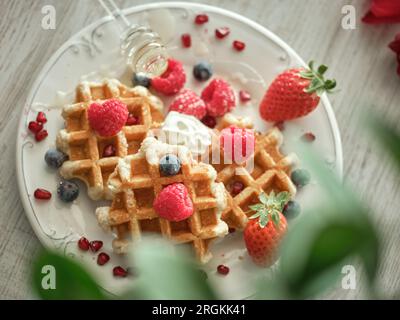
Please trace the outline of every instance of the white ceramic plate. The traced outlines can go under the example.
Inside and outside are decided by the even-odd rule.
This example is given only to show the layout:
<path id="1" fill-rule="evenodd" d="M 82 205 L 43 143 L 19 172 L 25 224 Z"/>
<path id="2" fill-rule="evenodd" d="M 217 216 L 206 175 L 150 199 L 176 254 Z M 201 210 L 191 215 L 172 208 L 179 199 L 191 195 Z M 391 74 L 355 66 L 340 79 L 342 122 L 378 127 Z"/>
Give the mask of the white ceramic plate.
<path id="1" fill-rule="evenodd" d="M 90 239 L 100 239 L 104 241 L 106 251 L 111 253 L 111 236 L 104 234 L 97 224 L 94 214 L 95 208 L 101 204 L 91 201 L 86 195 L 85 187 L 81 184 L 81 195 L 72 205 L 66 205 L 57 199 L 56 189 L 59 178 L 57 172 L 49 169 L 43 159 L 46 150 L 55 146 L 55 136 L 64 124 L 59 111 L 64 104 L 72 102 L 75 85 L 81 80 L 101 80 L 106 77 L 116 77 L 129 85 L 131 72 L 125 65 L 119 54 L 119 39 L 115 36 L 116 26 L 112 19 L 105 17 L 85 28 L 68 40 L 49 60 L 34 83 L 22 112 L 17 139 L 17 173 L 21 197 L 27 215 L 36 234 L 44 246 L 57 249 L 84 262 L 98 279 L 103 288 L 112 293 L 119 293 L 129 279 L 114 279 L 111 272 L 113 265 L 126 265 L 125 259 L 111 254 L 111 262 L 102 267 L 97 266 L 94 254 L 78 252 L 75 241 L 84 235 Z M 128 19 L 134 23 L 148 24 L 161 35 L 172 56 L 184 62 L 188 77 L 187 86 L 200 93 L 201 85 L 192 76 L 192 66 L 199 60 L 208 60 L 213 64 L 215 73 L 231 82 L 236 90 L 245 89 L 252 94 L 252 102 L 246 105 L 237 105 L 235 113 L 252 117 L 258 130 L 264 131 L 269 125 L 263 122 L 258 115 L 258 104 L 267 86 L 278 73 L 291 66 L 304 65 L 303 60 L 284 42 L 265 28 L 237 14 L 215 7 L 185 3 L 161 3 L 140 6 L 124 10 Z M 225 298 L 241 299 L 253 294 L 252 282 L 256 268 L 247 257 L 241 235 L 237 232 L 226 237 L 213 247 L 214 258 L 206 267 L 210 279 Z M 312 131 L 317 137 L 312 146 L 326 161 L 329 166 L 342 174 L 342 152 L 339 131 L 328 99 L 324 96 L 318 109 L 307 117 L 287 123 L 285 132 L 285 151 L 291 151 L 290 145 L 296 142 L 305 131 Z M 28 132 L 27 125 L 41 109 L 49 116 L 46 125 L 49 135 L 43 142 L 37 143 Z M 39 187 L 51 190 L 54 196 L 49 202 L 35 201 L 33 191 Z M 312 184 L 299 194 L 298 199 L 304 207 L 318 188 Z M 214 29 L 223 26 L 228 26 L 232 33 L 224 40 L 215 40 Z M 181 48 L 180 35 L 188 31 L 192 36 L 192 47 L 188 49 Z M 207 13 L 210 19 L 206 25 L 198 26 L 192 22 L 197 13 Z M 218 264 L 227 264 L 232 271 L 225 278 L 215 273 Z M 235 39 L 244 41 L 247 47 L 242 53 L 232 49 L 232 43 Z"/>

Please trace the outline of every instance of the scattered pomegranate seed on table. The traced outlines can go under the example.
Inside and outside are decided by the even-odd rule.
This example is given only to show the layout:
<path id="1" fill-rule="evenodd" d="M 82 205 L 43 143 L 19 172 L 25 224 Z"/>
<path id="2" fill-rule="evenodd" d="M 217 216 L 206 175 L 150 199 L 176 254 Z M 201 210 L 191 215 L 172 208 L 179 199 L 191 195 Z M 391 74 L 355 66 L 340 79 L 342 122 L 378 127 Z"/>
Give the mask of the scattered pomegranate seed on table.
<path id="1" fill-rule="evenodd" d="M 230 31 L 231 30 L 227 27 L 220 27 L 222 28 L 218 28 L 215 30 L 215 34 L 216 38 L 221 39 L 222 39 L 229 35 Z"/>
<path id="2" fill-rule="evenodd" d="M 307 142 L 311 142 L 315 141 L 316 137 L 315 136 L 312 132 L 306 132 L 308 133 L 304 133 L 302 136 L 302 140 Z"/>
<path id="3" fill-rule="evenodd" d="M 201 120 L 203 124 L 210 128 L 214 128 L 216 125 L 216 121 L 215 117 L 207 115 Z"/>
<path id="4" fill-rule="evenodd" d="M 102 156 L 105 157 L 111 157 L 116 155 L 116 150 L 114 146 L 115 145 L 109 144 L 111 145 L 108 145 L 104 148 Z"/>
<path id="5" fill-rule="evenodd" d="M 139 118 L 135 116 L 130 113 L 128 116 L 128 118 L 126 122 L 127 127 L 128 126 L 132 125 L 136 125 L 139 124 Z"/>
<path id="6" fill-rule="evenodd" d="M 38 112 L 37 116 L 36 121 L 42 123 L 42 124 L 47 122 L 47 120 L 46 116 L 44 112 Z"/>
<path id="7" fill-rule="evenodd" d="M 90 249 L 94 252 L 96 252 L 102 248 L 103 244 L 103 242 L 99 240 L 95 240 L 90 242 Z"/>
<path id="8" fill-rule="evenodd" d="M 81 237 L 78 241 L 78 245 L 79 249 L 81 249 L 83 251 L 88 251 L 90 247 L 90 243 L 88 239 L 84 237 Z"/>
<path id="9" fill-rule="evenodd" d="M 241 192 L 244 188 L 244 184 L 243 183 L 239 181 L 235 181 L 232 186 L 231 193 L 234 197 L 235 196 Z"/>
<path id="10" fill-rule="evenodd" d="M 187 48 L 191 47 L 191 38 L 190 34 L 186 33 L 181 35 L 181 40 L 183 47 Z"/>
<path id="11" fill-rule="evenodd" d="M 110 256 L 107 254 L 103 252 L 99 253 L 99 254 L 97 258 L 97 264 L 99 265 L 103 265 L 107 263 L 110 259 Z"/>
<path id="12" fill-rule="evenodd" d="M 233 40 L 233 45 L 234 49 L 236 49 L 238 51 L 242 51 L 244 50 L 246 46 L 244 42 L 236 40 L 234 42 Z"/>
<path id="13" fill-rule="evenodd" d="M 208 16 L 205 14 L 200 14 L 196 15 L 195 19 L 195 23 L 199 25 L 201 25 L 208 22 L 209 20 Z"/>
<path id="14" fill-rule="evenodd" d="M 48 134 L 47 130 L 42 130 L 38 132 L 35 135 L 35 139 L 38 143 L 39 142 L 45 139 L 48 135 Z"/>
<path id="15" fill-rule="evenodd" d="M 281 131 L 284 131 L 285 129 L 285 125 L 284 121 L 280 121 L 278 122 L 277 122 L 273 125 L 276 127 Z"/>
<path id="16" fill-rule="evenodd" d="M 228 274 L 230 270 L 229 267 L 228 267 L 224 265 L 218 265 L 217 269 L 218 273 L 222 275 L 226 275 Z"/>
<path id="17" fill-rule="evenodd" d="M 48 200 L 50 199 L 52 195 L 51 192 L 48 191 L 44 189 L 40 188 L 39 188 L 34 191 L 34 196 L 36 199 L 43 200 Z"/>
<path id="18" fill-rule="evenodd" d="M 29 121 L 28 128 L 31 132 L 36 134 L 36 133 L 40 132 L 43 128 L 43 124 L 41 123 L 39 123 L 35 121 L 31 121 L 30 123 Z"/>
<path id="19" fill-rule="evenodd" d="M 251 96 L 249 92 L 245 90 L 240 90 L 239 93 L 239 97 L 241 102 L 247 102 L 251 100 Z"/>
<path id="20" fill-rule="evenodd" d="M 120 266 L 117 266 L 113 268 L 113 275 L 117 277 L 126 277 L 128 274 L 127 270 L 126 270 Z"/>

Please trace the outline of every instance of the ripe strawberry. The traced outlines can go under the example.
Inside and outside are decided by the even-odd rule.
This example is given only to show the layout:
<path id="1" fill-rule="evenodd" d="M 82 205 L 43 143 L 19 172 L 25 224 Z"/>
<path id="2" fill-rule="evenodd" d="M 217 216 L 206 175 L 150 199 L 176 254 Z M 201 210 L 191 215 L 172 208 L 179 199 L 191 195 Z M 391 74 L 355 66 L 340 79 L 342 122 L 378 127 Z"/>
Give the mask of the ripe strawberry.
<path id="1" fill-rule="evenodd" d="M 273 190 L 269 196 L 263 193 L 259 197 L 260 202 L 261 203 L 249 206 L 250 209 L 256 212 L 250 219 L 244 230 L 244 240 L 249 254 L 255 264 L 264 267 L 268 267 L 275 263 L 278 257 L 278 249 L 281 242 L 287 231 L 287 222 L 282 213 L 283 208 L 288 201 L 290 196 L 288 192 L 282 192 L 276 195 Z"/>
<path id="2" fill-rule="evenodd" d="M 313 111 L 319 104 L 320 97 L 326 90 L 329 94 L 336 85 L 336 80 L 325 80 L 323 75 L 328 69 L 325 65 L 321 65 L 317 70 L 313 70 L 313 62 L 310 62 L 308 70 L 304 68 L 290 69 L 285 71 L 279 75 L 272 83 L 265 94 L 263 99 L 260 104 L 259 108 L 261 117 L 265 120 L 275 122 L 288 120 L 301 117 L 306 115 Z"/>

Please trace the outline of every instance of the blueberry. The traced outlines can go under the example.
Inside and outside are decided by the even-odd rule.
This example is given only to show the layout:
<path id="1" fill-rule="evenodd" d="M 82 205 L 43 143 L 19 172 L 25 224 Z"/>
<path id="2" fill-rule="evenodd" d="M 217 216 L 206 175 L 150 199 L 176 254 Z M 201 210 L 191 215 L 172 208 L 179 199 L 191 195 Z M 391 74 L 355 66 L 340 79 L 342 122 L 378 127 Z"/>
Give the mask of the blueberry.
<path id="1" fill-rule="evenodd" d="M 46 152 L 45 157 L 45 161 L 49 167 L 55 168 L 59 168 L 68 158 L 68 156 L 62 152 L 55 149 L 50 149 Z"/>
<path id="2" fill-rule="evenodd" d="M 172 154 L 168 154 L 161 158 L 160 163 L 160 169 L 161 173 L 165 176 L 171 176 L 175 175 L 179 172 L 181 167 L 181 163 L 179 159 L 174 155 Z"/>
<path id="3" fill-rule="evenodd" d="M 79 188 L 77 184 L 75 183 L 76 182 L 63 180 L 64 181 L 61 181 L 57 190 L 57 192 L 61 200 L 65 202 L 71 202 L 75 200 L 79 195 Z"/>
<path id="4" fill-rule="evenodd" d="M 306 185 L 310 182 L 311 176 L 309 172 L 307 170 L 303 169 L 296 169 L 298 170 L 294 170 L 291 175 L 291 179 L 296 186 L 298 187 L 302 187 Z"/>
<path id="5" fill-rule="evenodd" d="M 294 201 L 289 201 L 285 206 L 283 211 L 283 215 L 288 219 L 292 219 L 297 217 L 300 213 L 301 212 L 301 208 L 298 202 Z"/>
<path id="6" fill-rule="evenodd" d="M 195 65 L 193 69 L 193 75 L 197 80 L 201 81 L 205 81 L 211 78 L 211 77 L 213 73 L 212 67 L 210 63 L 203 61 Z"/>
<path id="7" fill-rule="evenodd" d="M 142 86 L 147 88 L 150 86 L 150 82 L 151 82 L 150 78 L 148 77 L 143 73 L 134 73 L 133 75 L 132 82 L 134 86 L 138 86 L 136 85 Z"/>

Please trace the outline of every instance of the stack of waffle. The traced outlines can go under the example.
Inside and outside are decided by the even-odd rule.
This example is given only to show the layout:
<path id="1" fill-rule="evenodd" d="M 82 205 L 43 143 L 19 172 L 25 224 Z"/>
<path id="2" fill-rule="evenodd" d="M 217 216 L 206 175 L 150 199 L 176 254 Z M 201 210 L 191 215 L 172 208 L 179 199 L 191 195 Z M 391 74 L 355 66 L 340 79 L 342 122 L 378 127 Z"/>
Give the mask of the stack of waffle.
<path id="1" fill-rule="evenodd" d="M 210 147 L 203 159 L 207 158 L 215 160 L 215 154 L 218 160 L 205 163 L 195 160 L 187 147 L 166 144 L 153 137 L 152 130 L 160 127 L 163 121 L 163 103 L 143 87 L 128 88 L 113 78 L 100 83 L 82 83 L 77 87 L 75 103 L 64 107 L 62 114 L 65 121 L 65 129 L 61 130 L 57 136 L 57 147 L 70 157 L 62 166 L 59 173 L 66 179 L 76 178 L 83 181 L 87 186 L 89 196 L 94 200 L 112 200 L 110 206 L 97 208 L 96 215 L 99 223 L 103 229 L 114 233 L 113 249 L 118 253 L 126 253 L 132 240 L 137 240 L 146 232 L 156 233 L 179 244 L 185 243 L 191 245 L 198 260 L 205 264 L 210 258 L 210 243 L 218 237 L 224 237 L 228 232 L 228 227 L 244 229 L 251 211 L 248 207 L 258 201 L 258 194 L 283 191 L 295 194 L 296 189 L 289 177 L 292 165 L 297 161 L 294 155 L 284 156 L 280 150 L 283 138 L 281 132 L 275 128 L 264 134 L 256 133 L 255 153 L 251 159 L 253 165 L 249 167 L 249 161 L 241 164 L 225 163 L 224 156 L 218 144 Z M 89 126 L 87 110 L 92 102 L 102 103 L 109 99 L 120 99 L 128 108 L 129 113 L 139 119 L 137 124 L 123 127 L 119 133 L 112 137 L 100 137 Z M 194 214 L 183 221 L 175 222 L 160 218 L 153 207 L 154 200 L 164 187 L 173 183 L 181 183 L 185 185 L 194 206 Z M 159 164 L 160 159 L 167 154 L 175 154 L 182 164 L 179 173 L 173 176 L 164 176 L 160 173 Z M 219 140 L 219 131 L 232 125 L 243 128 L 253 128 L 250 119 L 242 119 L 227 113 L 219 122 L 213 134 L 214 139 Z M 232 195 L 232 184 L 240 181 L 244 187 L 239 193 Z M 110 145 L 114 146 L 115 152 L 113 156 L 103 156 L 104 149 Z"/>

